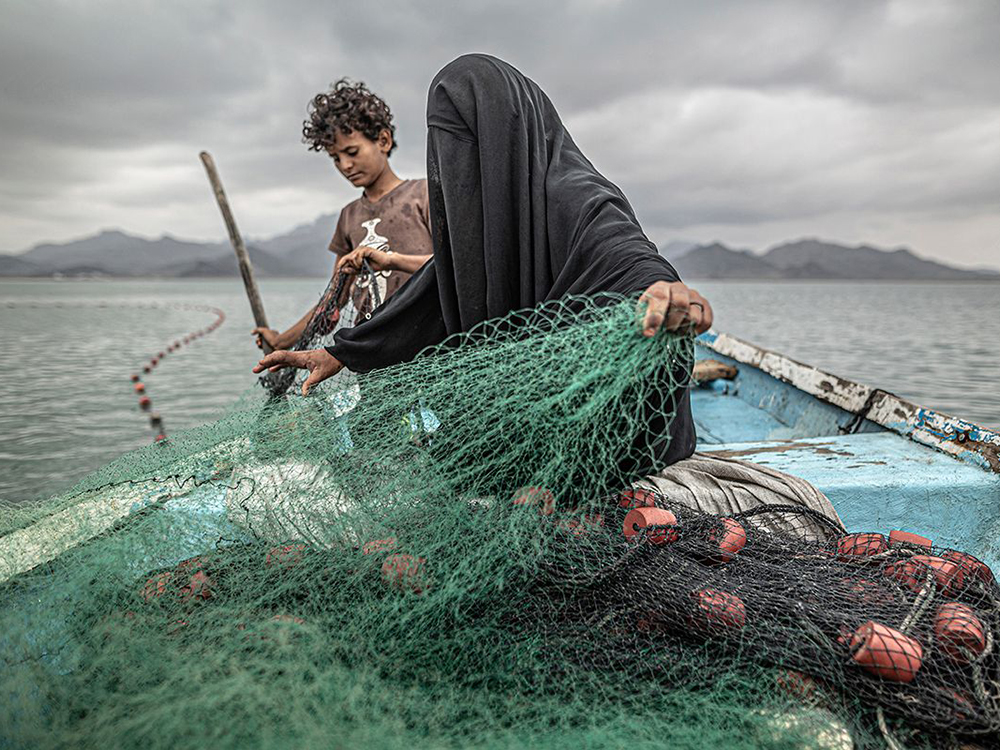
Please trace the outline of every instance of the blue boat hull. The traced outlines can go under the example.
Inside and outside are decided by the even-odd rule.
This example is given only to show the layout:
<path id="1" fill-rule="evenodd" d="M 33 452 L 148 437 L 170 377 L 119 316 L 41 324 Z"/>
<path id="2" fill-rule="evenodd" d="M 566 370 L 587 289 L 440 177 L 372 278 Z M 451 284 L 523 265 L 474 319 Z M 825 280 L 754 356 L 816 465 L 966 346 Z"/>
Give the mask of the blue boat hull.
<path id="1" fill-rule="evenodd" d="M 760 463 L 808 480 L 827 495 L 850 530 L 876 530 L 904 529 L 931 538 L 938 545 L 966 550 L 987 562 L 995 570 L 1000 569 L 1000 518 L 1000 436 L 985 428 L 916 406 L 892 394 L 840 378 L 728 336 L 709 333 L 699 339 L 698 357 L 736 366 L 737 374 L 734 380 L 715 380 L 694 389 L 691 402 L 699 435 L 699 451 Z"/>

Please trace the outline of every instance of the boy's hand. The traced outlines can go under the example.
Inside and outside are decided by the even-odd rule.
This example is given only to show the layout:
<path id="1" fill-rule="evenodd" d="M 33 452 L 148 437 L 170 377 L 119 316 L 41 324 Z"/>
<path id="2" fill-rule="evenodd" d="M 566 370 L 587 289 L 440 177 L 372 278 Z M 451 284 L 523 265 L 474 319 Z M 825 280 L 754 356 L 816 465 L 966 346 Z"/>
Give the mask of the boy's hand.
<path id="1" fill-rule="evenodd" d="M 339 259 L 336 271 L 351 274 L 356 274 L 360 272 L 363 260 L 367 260 L 373 271 L 379 271 L 392 270 L 392 254 L 381 250 L 366 246 L 361 246 Z"/>
<path id="2" fill-rule="evenodd" d="M 645 304 L 642 322 L 642 332 L 645 337 L 652 337 L 661 328 L 670 331 L 676 331 L 691 327 L 697 335 L 709 330 L 713 322 L 713 312 L 710 303 L 696 291 L 679 282 L 658 281 L 646 289 L 639 298 L 640 312 Z"/>
<path id="3" fill-rule="evenodd" d="M 303 396 L 308 395 L 309 390 L 314 386 L 338 373 L 343 368 L 343 364 L 329 353 L 325 348 L 307 351 L 295 352 L 284 350 L 274 352 L 262 358 L 253 369 L 253 373 L 262 373 L 265 369 L 274 372 L 288 366 L 303 369 L 307 369 L 310 373 L 302 388 Z"/>
<path id="4" fill-rule="evenodd" d="M 255 327 L 250 333 L 256 337 L 255 341 L 258 348 L 263 349 L 264 342 L 273 350 L 283 349 L 287 348 L 283 341 L 280 333 L 274 329 L 263 327 Z"/>

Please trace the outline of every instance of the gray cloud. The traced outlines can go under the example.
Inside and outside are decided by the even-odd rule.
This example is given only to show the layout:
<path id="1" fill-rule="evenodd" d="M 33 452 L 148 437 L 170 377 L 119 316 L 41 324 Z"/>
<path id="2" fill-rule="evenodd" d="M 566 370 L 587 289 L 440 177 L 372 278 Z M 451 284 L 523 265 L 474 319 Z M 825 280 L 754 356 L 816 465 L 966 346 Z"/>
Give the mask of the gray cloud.
<path id="1" fill-rule="evenodd" d="M 354 195 L 324 156 L 306 151 L 298 134 L 309 97 L 342 74 L 365 80 L 393 105 L 402 144 L 393 164 L 406 176 L 423 173 L 423 108 L 427 83 L 441 65 L 464 51 L 488 51 L 518 66 L 545 87 L 584 150 L 631 197 L 649 233 L 658 242 L 681 236 L 759 246 L 802 234 L 911 247 L 925 254 L 961 263 L 1000 265 L 1000 53 L 1000 7 L 992 0 L 812 3 L 747 0 L 708 3 L 587 0 L 552 2 L 289 2 L 55 3 L 8 4 L 0 32 L 0 250 L 15 250 L 44 239 L 64 239 L 115 225 L 134 232 L 219 239 L 223 233 L 196 157 L 202 147 L 214 152 L 245 233 L 258 236 L 282 231 L 340 206 Z"/>

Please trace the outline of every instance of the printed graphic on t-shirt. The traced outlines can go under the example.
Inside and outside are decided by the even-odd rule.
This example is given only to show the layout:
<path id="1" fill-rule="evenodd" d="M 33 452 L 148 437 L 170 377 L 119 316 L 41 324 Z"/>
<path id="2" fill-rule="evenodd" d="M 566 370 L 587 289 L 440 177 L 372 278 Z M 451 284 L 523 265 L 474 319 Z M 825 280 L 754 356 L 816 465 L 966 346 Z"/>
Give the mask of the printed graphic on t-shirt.
<path id="1" fill-rule="evenodd" d="M 378 250 L 390 251 L 389 239 L 377 233 L 376 226 L 383 220 L 377 217 L 360 223 L 361 227 L 366 230 L 366 234 L 359 244 L 359 246 L 371 247 Z M 377 286 L 377 296 L 370 293 L 368 303 L 364 306 L 370 308 L 364 313 L 367 320 L 374 307 L 385 301 L 387 294 L 387 281 L 392 271 L 386 270 L 373 272 L 374 280 Z M 368 274 L 362 274 L 357 277 L 356 286 L 360 289 L 367 290 L 370 286 L 372 279 Z"/>

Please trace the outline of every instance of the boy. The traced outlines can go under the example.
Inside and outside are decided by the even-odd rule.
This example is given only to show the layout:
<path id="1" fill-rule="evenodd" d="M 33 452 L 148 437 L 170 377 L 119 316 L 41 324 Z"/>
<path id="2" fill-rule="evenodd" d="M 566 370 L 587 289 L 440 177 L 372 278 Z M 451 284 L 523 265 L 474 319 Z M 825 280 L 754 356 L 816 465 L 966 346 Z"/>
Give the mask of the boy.
<path id="1" fill-rule="evenodd" d="M 378 283 L 378 301 L 384 301 L 432 256 L 433 249 L 429 228 L 427 183 L 425 179 L 403 180 L 391 169 L 388 159 L 396 147 L 393 117 L 388 106 L 361 82 L 353 83 L 341 78 L 328 92 L 317 94 L 311 102 L 303 126 L 303 140 L 311 150 L 328 152 L 341 174 L 355 186 L 363 189 L 362 195 L 342 209 L 329 249 L 337 255 L 335 274 L 348 272 L 350 281 L 336 302 L 339 309 L 351 298 L 360 315 L 370 314 L 374 301 L 370 283 Z M 296 323 L 284 332 L 262 327 L 252 329 L 259 347 L 264 341 L 274 349 L 289 349 L 299 340 L 316 308 L 312 308 Z M 375 279 L 358 278 L 364 259 L 375 273 Z"/>

